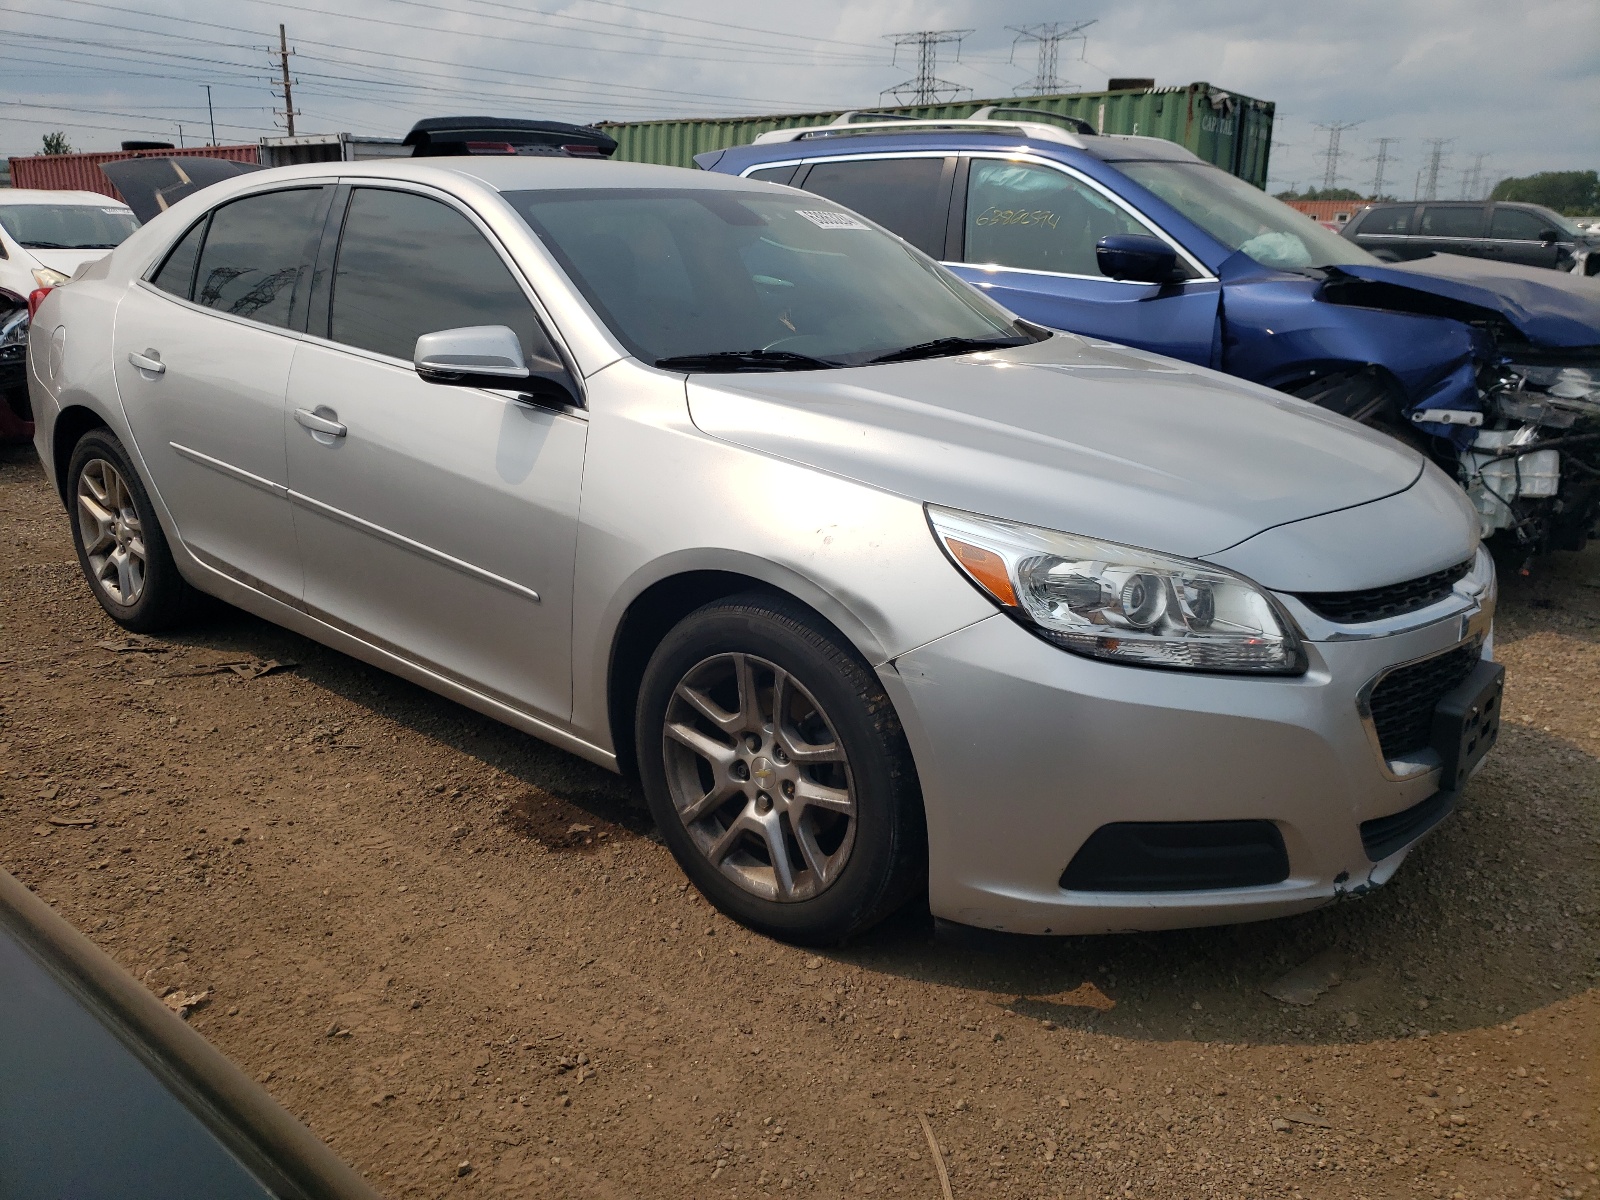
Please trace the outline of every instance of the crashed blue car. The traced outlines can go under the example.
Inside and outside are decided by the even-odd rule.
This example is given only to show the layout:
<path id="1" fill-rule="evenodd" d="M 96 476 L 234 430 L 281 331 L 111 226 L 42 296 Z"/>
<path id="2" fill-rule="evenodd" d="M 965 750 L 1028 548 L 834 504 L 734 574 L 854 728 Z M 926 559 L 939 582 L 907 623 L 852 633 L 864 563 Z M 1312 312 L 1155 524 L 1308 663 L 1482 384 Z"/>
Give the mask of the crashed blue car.
<path id="1" fill-rule="evenodd" d="M 1462 483 L 1479 513 L 1483 532 L 1515 568 L 1550 548 L 1581 549 L 1600 516 L 1600 281 L 1448 254 L 1390 264 L 1172 142 L 1147 137 L 1098 135 L 1085 123 L 1043 112 L 990 107 L 962 120 L 908 120 L 849 113 L 833 125 L 766 132 L 752 144 L 698 155 L 702 169 L 784 184 L 826 196 L 889 228 L 1027 320 L 1183 359 L 1295 395 L 1392 433 L 1422 450 Z M 962 353 L 961 347 L 929 347 L 929 353 Z"/>

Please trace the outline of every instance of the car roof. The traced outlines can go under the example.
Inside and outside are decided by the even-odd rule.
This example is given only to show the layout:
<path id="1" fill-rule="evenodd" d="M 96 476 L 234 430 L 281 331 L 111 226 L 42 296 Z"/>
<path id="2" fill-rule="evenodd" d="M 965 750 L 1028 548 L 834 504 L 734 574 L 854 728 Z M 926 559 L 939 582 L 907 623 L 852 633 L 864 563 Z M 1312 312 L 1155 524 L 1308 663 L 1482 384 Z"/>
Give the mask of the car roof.
<path id="1" fill-rule="evenodd" d="M 405 180 L 447 186 L 452 178 L 472 182 L 500 191 L 582 189 L 694 188 L 708 190 L 745 190 L 769 185 L 677 167 L 597 159 L 498 155 L 450 157 L 394 158 L 332 163 L 310 163 L 255 172 L 239 178 L 251 190 L 274 180 L 338 177 L 353 180 L 365 178 Z"/>
<path id="2" fill-rule="evenodd" d="M 80 190 L 17 189 L 0 189 L 0 206 L 31 205 L 64 205 L 127 208 L 122 200 L 95 192 Z"/>

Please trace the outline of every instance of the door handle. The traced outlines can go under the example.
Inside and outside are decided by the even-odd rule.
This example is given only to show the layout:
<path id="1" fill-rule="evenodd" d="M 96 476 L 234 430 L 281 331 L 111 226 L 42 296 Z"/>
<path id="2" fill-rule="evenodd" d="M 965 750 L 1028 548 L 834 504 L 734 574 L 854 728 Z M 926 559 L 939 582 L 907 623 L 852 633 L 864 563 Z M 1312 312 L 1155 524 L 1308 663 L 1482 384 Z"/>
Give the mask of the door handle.
<path id="1" fill-rule="evenodd" d="M 345 437 L 348 428 L 343 424 L 335 420 L 308 409 L 298 408 L 295 412 L 295 419 L 298 424 L 314 433 L 318 433 L 334 437 Z"/>
<path id="2" fill-rule="evenodd" d="M 128 358 L 130 364 L 143 371 L 147 371 L 156 374 L 163 374 L 166 369 L 165 364 L 160 361 L 159 351 L 148 347 L 144 353 L 130 352 Z"/>

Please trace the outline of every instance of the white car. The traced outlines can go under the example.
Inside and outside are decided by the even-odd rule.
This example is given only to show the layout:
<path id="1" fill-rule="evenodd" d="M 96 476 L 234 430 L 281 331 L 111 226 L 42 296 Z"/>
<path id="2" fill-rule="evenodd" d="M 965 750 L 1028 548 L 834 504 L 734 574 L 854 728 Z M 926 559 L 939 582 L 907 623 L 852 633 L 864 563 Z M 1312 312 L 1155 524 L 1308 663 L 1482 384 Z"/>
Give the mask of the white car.
<path id="1" fill-rule="evenodd" d="M 11 189 L 0 191 L 0 287 L 25 298 L 35 289 L 64 283 L 84 263 L 100 259 L 138 228 L 139 223 L 128 205 L 101 194 L 87 191 Z"/>

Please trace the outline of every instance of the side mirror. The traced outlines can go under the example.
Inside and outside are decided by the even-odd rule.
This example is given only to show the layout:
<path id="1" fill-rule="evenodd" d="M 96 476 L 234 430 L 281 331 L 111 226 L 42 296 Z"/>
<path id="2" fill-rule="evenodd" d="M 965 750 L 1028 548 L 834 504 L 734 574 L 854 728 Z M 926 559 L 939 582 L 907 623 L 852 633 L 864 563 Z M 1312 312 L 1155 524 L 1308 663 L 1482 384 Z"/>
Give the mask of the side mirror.
<path id="1" fill-rule="evenodd" d="M 539 361 L 531 368 L 526 362 L 519 339 L 508 326 L 482 326 L 444 330 L 419 336 L 414 349 L 414 369 L 424 381 L 445 385 L 515 389 L 548 401 L 575 403 L 575 391 L 571 377 L 560 363 Z"/>
<path id="2" fill-rule="evenodd" d="M 1141 235 L 1107 235 L 1096 242 L 1096 260 L 1101 273 L 1111 279 L 1160 284 L 1172 282 L 1178 278 L 1176 251 L 1157 238 Z"/>
<path id="3" fill-rule="evenodd" d="M 1546 229 L 1540 233 L 1539 238 L 1541 242 L 1547 245 L 1561 241 L 1561 236 L 1559 232 L 1553 229 Z"/>

